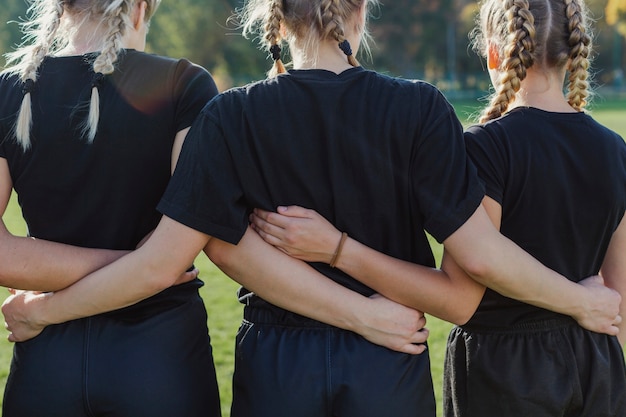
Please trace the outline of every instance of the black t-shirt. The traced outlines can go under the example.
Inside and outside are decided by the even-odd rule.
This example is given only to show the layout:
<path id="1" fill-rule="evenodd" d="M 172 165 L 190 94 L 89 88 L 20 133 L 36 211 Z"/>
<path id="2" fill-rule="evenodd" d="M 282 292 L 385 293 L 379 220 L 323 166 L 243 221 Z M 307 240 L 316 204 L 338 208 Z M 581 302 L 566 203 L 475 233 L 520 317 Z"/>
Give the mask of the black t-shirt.
<path id="1" fill-rule="evenodd" d="M 298 70 L 221 94 L 208 104 L 190 130 L 174 176 L 158 208 L 166 215 L 193 228 L 234 244 L 238 242 L 247 229 L 249 212 L 255 207 L 274 211 L 278 205 L 299 205 L 316 210 L 343 231 L 369 246 L 396 257 L 429 266 L 435 265 L 424 228 L 441 242 L 466 221 L 479 205 L 484 193 L 473 167 L 467 161 L 461 126 L 450 105 L 432 85 L 389 77 L 359 68 L 352 68 L 338 75 L 324 70 Z M 348 287 L 369 295 L 372 291 L 341 272 L 326 265 L 313 264 L 319 271 Z"/>
<path id="2" fill-rule="evenodd" d="M 114 74 L 105 77 L 100 90 L 100 118 L 98 131 L 93 143 L 89 145 L 80 133 L 82 125 L 86 120 L 93 76 L 90 62 L 95 56 L 47 57 L 42 64 L 32 97 L 33 108 L 32 148 L 25 153 L 13 137 L 15 118 L 23 97 L 22 86 L 15 76 L 3 75 L 0 79 L 0 156 L 7 159 L 12 180 L 30 235 L 44 239 L 86 247 L 118 249 L 133 249 L 142 238 L 156 226 L 161 216 L 155 208 L 170 178 L 172 143 L 177 132 L 189 126 L 204 106 L 218 91 L 208 71 L 187 61 L 151 55 L 133 50 L 126 50 L 120 55 Z"/>
<path id="3" fill-rule="evenodd" d="M 486 194 L 502 205 L 501 232 L 548 267 L 576 282 L 599 272 L 612 235 L 622 219 L 626 206 L 626 145 L 620 136 L 599 124 L 585 113 L 552 113 L 533 108 L 516 108 L 503 117 L 486 124 L 469 128 L 465 135 L 468 152 L 485 184 Z M 504 297 L 488 289 L 480 306 L 470 323 L 497 326 L 504 326 L 527 320 L 554 317 L 553 313 Z"/>

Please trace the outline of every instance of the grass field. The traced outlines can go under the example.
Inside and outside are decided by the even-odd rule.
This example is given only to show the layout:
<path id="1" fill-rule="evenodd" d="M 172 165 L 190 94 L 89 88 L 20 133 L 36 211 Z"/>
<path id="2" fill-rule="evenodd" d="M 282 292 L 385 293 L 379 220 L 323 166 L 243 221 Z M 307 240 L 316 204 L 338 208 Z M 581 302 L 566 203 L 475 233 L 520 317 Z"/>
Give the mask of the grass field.
<path id="1" fill-rule="evenodd" d="M 201 291 L 208 310 L 210 332 L 212 339 L 222 401 L 223 417 L 229 416 L 229 406 L 232 394 L 231 381 L 233 362 L 233 346 L 234 336 L 239 324 L 242 308 L 236 299 L 237 285 L 220 273 L 202 254 L 196 264 L 201 271 L 201 277 L 207 283 Z M 438 408 L 441 412 L 441 379 L 444 350 L 447 334 L 452 325 L 430 317 L 428 326 L 431 330 L 430 349 L 433 377 L 438 403 Z M 599 103 L 593 112 L 595 118 L 618 132 L 626 139 L 626 100 Z M 13 233 L 22 235 L 26 232 L 16 201 L 12 199 L 7 212 L 2 218 Z M 2 336 L 0 342 L 0 394 L 3 390 L 11 357 L 11 344 Z M 459 103 L 455 105 L 460 117 L 464 117 L 475 112 L 475 103 Z M 439 258 L 441 249 L 437 244 L 432 245 Z"/>

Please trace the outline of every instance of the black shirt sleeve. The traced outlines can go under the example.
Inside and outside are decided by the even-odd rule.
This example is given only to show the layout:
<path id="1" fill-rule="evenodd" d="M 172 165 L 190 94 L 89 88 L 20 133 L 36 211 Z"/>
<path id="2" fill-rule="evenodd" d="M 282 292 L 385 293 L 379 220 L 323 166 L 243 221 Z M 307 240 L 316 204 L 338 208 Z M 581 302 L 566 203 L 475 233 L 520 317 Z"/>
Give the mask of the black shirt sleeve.
<path id="1" fill-rule="evenodd" d="M 484 195 L 484 190 L 479 180 L 474 165 L 468 160 L 463 139 L 462 127 L 450 104 L 433 87 L 432 95 L 423 97 L 422 102 L 422 129 L 414 147 L 411 166 L 412 174 L 412 192 L 424 217 L 424 227 L 438 242 L 442 242 L 466 222 L 479 206 Z"/>
<path id="2" fill-rule="evenodd" d="M 470 159 L 477 167 L 478 175 L 484 183 L 487 196 L 493 199 L 501 205 L 503 204 L 506 181 L 506 172 L 507 168 L 510 164 L 507 158 L 507 154 L 502 147 L 502 143 L 496 140 L 488 129 L 481 126 L 471 126 L 465 133 L 466 148 Z"/>
<path id="3" fill-rule="evenodd" d="M 233 244 L 237 244 L 245 232 L 248 225 L 248 211 L 243 198 L 243 190 L 239 181 L 231 154 L 216 118 L 211 113 L 211 102 L 194 123 L 186 137 L 176 169 L 158 208 L 161 213 L 189 227 Z"/>
<path id="4" fill-rule="evenodd" d="M 183 130 L 191 125 L 197 116 L 208 101 L 218 94 L 217 88 L 213 79 L 205 69 L 190 62 L 187 60 L 183 59 L 178 62 L 175 77 L 174 93 L 178 100 L 176 108 L 175 118 L 177 131 Z"/>

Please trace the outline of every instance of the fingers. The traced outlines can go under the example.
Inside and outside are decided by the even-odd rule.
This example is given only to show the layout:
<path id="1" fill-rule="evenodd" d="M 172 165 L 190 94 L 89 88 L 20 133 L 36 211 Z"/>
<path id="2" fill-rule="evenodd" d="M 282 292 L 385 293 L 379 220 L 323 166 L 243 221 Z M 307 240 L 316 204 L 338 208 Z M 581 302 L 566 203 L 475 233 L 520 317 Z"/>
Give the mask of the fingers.
<path id="1" fill-rule="evenodd" d="M 429 329 L 423 328 L 415 333 L 411 338 L 410 342 L 395 350 L 405 353 L 413 355 L 418 355 L 424 353 L 427 349 L 427 345 L 425 344 L 429 335 Z"/>
<path id="2" fill-rule="evenodd" d="M 308 209 L 299 206 L 293 205 L 291 206 L 280 206 L 277 208 L 277 212 L 282 215 L 292 217 L 311 218 L 313 213 L 316 211 Z"/>
<path id="3" fill-rule="evenodd" d="M 273 246 L 277 247 L 282 250 L 281 245 L 282 241 L 280 237 L 283 233 L 282 229 L 281 229 L 266 222 L 257 216 L 253 214 L 251 217 L 251 225 L 253 229 L 260 235 L 263 240 Z"/>
<path id="4" fill-rule="evenodd" d="M 266 223 L 280 228 L 284 228 L 288 226 L 290 218 L 282 215 L 278 213 L 265 211 L 260 209 L 254 209 L 253 214 L 264 221 Z"/>

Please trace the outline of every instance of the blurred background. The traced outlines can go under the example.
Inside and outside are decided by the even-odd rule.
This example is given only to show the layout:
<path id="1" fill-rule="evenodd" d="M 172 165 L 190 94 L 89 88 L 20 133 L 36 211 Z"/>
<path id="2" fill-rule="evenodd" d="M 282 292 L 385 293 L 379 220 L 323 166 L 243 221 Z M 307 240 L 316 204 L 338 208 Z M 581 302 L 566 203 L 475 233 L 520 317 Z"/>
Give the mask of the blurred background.
<path id="1" fill-rule="evenodd" d="M 461 0 L 383 0 L 369 23 L 375 42 L 372 46 L 372 58 L 359 57 L 363 66 L 396 76 L 422 79 L 434 84 L 446 93 L 450 100 L 469 99 L 484 96 L 490 84 L 483 63 L 469 47 L 468 34 L 473 27 L 477 6 L 477 1 Z M 259 50 L 257 40 L 245 40 L 235 23 L 228 21 L 234 10 L 241 7 L 242 0 L 164 0 L 153 20 L 148 39 L 148 51 L 175 57 L 185 57 L 206 68 L 215 76 L 221 90 L 262 78 L 271 64 L 266 52 Z M 626 60 L 626 0 L 587 0 L 595 24 L 594 87 L 601 90 L 603 96 L 624 93 L 626 86 L 623 77 Z M 22 41 L 18 22 L 25 17 L 28 4 L 26 0 L 2 0 L 0 11 L 0 53 L 8 52 Z"/>

